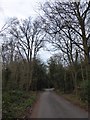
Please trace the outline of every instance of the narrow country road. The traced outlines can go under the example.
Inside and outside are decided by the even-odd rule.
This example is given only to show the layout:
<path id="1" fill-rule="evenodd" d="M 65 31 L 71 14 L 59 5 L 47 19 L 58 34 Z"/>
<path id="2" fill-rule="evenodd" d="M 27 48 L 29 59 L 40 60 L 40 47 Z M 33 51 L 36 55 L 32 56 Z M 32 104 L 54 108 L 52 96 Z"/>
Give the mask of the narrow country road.
<path id="1" fill-rule="evenodd" d="M 31 118 L 88 118 L 88 112 L 87 112 L 76 106 L 71 103 L 63 98 L 57 95 L 52 91 L 46 90 L 48 91 L 46 91 L 42 93 L 41 92 L 40 98 L 36 104 L 32 113 Z"/>

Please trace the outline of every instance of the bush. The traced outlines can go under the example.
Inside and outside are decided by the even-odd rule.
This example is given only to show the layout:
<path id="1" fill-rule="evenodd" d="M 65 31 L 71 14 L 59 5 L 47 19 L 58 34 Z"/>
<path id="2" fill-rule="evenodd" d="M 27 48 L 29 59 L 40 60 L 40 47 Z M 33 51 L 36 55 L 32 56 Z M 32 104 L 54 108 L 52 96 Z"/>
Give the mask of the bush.
<path id="1" fill-rule="evenodd" d="M 12 90 L 14 91 L 5 91 L 3 92 L 2 101 L 3 99 L 2 105 L 2 109 L 3 109 L 2 113 L 2 117 L 7 120 L 7 119 L 12 118 L 18 118 L 23 114 L 25 110 L 28 106 L 32 106 L 32 105 L 36 98 L 36 94 L 33 92 L 28 92 L 16 90 Z"/>
<path id="2" fill-rule="evenodd" d="M 89 96 L 90 90 L 90 81 L 84 81 L 81 85 L 80 95 L 81 101 L 82 99 L 85 103 L 85 101 L 89 103 L 90 103 L 90 94 Z"/>

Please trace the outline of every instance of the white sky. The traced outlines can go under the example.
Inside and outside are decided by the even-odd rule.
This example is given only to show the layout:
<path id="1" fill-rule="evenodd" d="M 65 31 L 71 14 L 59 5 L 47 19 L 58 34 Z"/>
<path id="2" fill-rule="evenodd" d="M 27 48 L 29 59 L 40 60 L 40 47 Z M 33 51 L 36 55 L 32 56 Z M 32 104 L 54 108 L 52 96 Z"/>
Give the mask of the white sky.
<path id="1" fill-rule="evenodd" d="M 34 11 L 37 11 L 39 4 L 39 2 L 43 3 L 46 1 L 44 0 L 0 0 L 0 18 L 2 18 L 2 21 L 6 19 L 8 17 L 15 17 L 13 16 L 20 18 L 24 18 L 30 16 L 34 17 L 38 14 Z"/>
<path id="2" fill-rule="evenodd" d="M 29 17 L 30 16 L 34 18 L 38 15 L 37 14 L 35 11 L 38 11 L 39 2 L 43 3 L 47 0 L 0 0 L 0 30 L 1 28 L 9 16 L 10 17 L 25 18 Z M 51 55 L 50 53 L 44 50 L 41 50 L 40 55 L 41 59 L 43 59 L 46 63 L 46 61 Z"/>

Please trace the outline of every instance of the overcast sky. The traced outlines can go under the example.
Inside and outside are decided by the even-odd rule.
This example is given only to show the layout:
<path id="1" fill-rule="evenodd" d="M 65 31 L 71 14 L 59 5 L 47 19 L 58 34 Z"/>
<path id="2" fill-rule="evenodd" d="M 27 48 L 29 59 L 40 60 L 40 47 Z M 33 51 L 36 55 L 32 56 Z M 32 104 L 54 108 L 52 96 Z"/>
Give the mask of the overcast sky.
<path id="1" fill-rule="evenodd" d="M 34 17 L 38 14 L 34 11 L 37 11 L 38 7 L 40 2 L 43 3 L 47 0 L 0 0 L 0 20 L 2 17 L 2 23 L 3 21 L 4 20 L 8 18 L 6 17 L 15 17 L 13 16 L 20 18 L 24 18 L 30 16 Z"/>
<path id="2" fill-rule="evenodd" d="M 20 19 L 21 18 L 26 18 L 30 16 L 34 18 L 38 15 L 37 14 L 35 11 L 37 11 L 39 6 L 40 1 L 42 3 L 43 3 L 47 0 L 0 0 L 0 29 L 5 22 L 5 19 L 6 21 L 8 17 L 16 17 Z M 40 56 L 46 63 L 46 61 L 50 56 L 51 54 L 48 52 L 44 50 L 45 51 L 41 50 L 40 52 Z"/>

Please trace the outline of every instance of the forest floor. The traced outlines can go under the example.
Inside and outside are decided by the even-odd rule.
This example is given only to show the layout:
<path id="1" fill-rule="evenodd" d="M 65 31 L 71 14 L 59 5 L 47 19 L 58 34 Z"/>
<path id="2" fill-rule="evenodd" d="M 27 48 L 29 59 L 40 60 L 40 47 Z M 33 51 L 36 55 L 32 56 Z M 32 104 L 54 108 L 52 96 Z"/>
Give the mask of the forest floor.
<path id="1" fill-rule="evenodd" d="M 73 94 L 69 93 L 71 94 L 66 94 L 58 90 L 54 92 L 58 93 L 57 94 L 63 97 L 67 100 L 76 105 L 87 111 L 88 111 L 88 102 L 83 102 L 80 98 L 80 97 L 75 95 L 73 92 Z"/>

